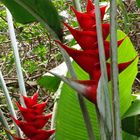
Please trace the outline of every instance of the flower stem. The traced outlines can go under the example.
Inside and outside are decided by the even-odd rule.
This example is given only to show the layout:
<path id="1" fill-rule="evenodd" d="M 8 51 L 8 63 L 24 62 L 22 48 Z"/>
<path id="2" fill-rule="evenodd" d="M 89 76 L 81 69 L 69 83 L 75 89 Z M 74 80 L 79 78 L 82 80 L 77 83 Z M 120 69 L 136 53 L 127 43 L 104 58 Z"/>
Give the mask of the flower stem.
<path id="1" fill-rule="evenodd" d="M 6 84 L 3 77 L 1 70 L 0 72 L 0 81 L 3 92 L 5 95 L 8 107 L 12 116 L 17 119 L 16 113 L 15 112 L 14 107 L 9 94 L 8 90 L 6 86 Z M 16 124 L 15 123 L 15 127 L 18 135 L 21 136 L 20 131 Z"/>
<path id="2" fill-rule="evenodd" d="M 111 24 L 110 29 L 110 40 L 111 48 L 110 46 L 111 54 L 111 74 L 112 90 L 112 101 L 113 115 L 114 121 L 113 119 L 114 127 L 114 139 L 116 140 L 120 140 L 122 139 L 121 128 L 120 110 L 120 106 L 119 91 L 118 73 L 118 59 L 117 42 L 117 38 L 116 21 L 116 12 L 117 14 L 116 0 L 110 0 L 110 26 Z"/>
<path id="3" fill-rule="evenodd" d="M 18 49 L 16 38 L 16 37 L 14 29 L 13 22 L 11 14 L 7 8 L 6 7 L 7 19 L 9 29 L 9 33 L 10 37 L 13 50 L 14 54 L 16 67 L 18 79 L 19 89 L 20 87 L 20 92 L 21 94 L 26 96 L 26 92 L 24 80 L 23 76 L 22 69 L 21 65 L 20 60 Z M 24 106 L 24 102 L 21 96 L 20 98 L 22 106 L 23 104 Z"/>
<path id="4" fill-rule="evenodd" d="M 8 130 L 9 130 L 8 124 L 5 118 L 1 109 L 0 110 L 0 121 L 4 127 Z M 7 131 L 6 133 L 9 140 L 13 140 L 13 139 L 10 134 L 9 135 Z"/>
<path id="5" fill-rule="evenodd" d="M 101 74 L 100 83 L 99 82 L 98 86 L 100 89 L 99 88 L 99 93 L 97 93 L 97 95 L 102 94 L 103 94 L 104 99 L 102 100 L 104 103 L 105 104 L 101 104 L 97 99 L 98 109 L 99 107 L 100 116 L 101 114 L 104 120 L 104 123 L 106 123 L 106 127 L 107 131 L 105 129 L 105 132 L 109 132 L 111 134 L 109 134 L 111 137 L 112 133 L 113 125 L 112 120 L 113 118 L 112 117 L 111 106 L 109 94 L 108 83 L 107 71 L 106 67 L 106 63 L 104 47 L 103 39 L 102 34 L 101 17 L 100 13 L 99 0 L 94 0 L 95 6 L 96 23 L 97 35 L 98 40 L 99 54 L 100 62 Z M 104 111 L 103 109 L 104 107 Z M 99 86 L 100 85 L 100 88 Z"/>

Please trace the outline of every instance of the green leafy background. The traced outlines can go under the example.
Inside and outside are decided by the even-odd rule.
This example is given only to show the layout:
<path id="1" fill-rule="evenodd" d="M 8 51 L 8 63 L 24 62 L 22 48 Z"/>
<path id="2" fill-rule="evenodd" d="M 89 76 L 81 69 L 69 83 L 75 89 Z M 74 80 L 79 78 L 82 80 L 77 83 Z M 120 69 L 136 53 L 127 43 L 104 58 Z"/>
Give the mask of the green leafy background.
<path id="1" fill-rule="evenodd" d="M 62 29 L 59 16 L 56 9 L 53 4 L 50 0 L 24 0 L 23 2 L 39 16 L 44 20 L 45 20 L 48 25 L 52 28 L 59 37 L 61 40 L 62 36 Z M 30 23 L 36 21 L 37 21 L 30 13 L 18 4 L 13 0 L 0 0 L 11 12 L 16 21 L 23 24 Z"/>

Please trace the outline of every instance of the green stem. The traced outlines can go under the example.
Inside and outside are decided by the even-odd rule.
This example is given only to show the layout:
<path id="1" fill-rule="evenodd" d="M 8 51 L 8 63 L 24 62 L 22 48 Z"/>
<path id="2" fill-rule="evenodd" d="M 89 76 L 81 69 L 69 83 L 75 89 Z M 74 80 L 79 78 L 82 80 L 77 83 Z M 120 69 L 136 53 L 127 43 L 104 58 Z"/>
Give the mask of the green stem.
<path id="1" fill-rule="evenodd" d="M 15 112 L 14 107 L 9 94 L 8 90 L 6 86 L 6 83 L 5 82 L 2 74 L 0 70 L 0 81 L 3 92 L 5 95 L 8 107 L 12 116 L 17 119 L 16 113 Z M 20 131 L 16 124 L 15 123 L 15 127 L 18 135 L 21 136 Z"/>
<path id="2" fill-rule="evenodd" d="M 101 89 L 99 89 L 99 93 L 97 93 L 97 95 L 99 94 L 103 94 L 104 99 L 102 101 L 104 102 L 104 106 L 99 105 L 101 104 L 97 99 L 97 102 L 100 114 L 103 116 L 104 122 L 104 124 L 105 122 L 107 127 L 105 131 L 105 132 L 109 132 L 110 138 L 112 134 L 112 125 L 113 127 L 112 121 L 113 117 L 112 119 L 111 106 L 109 94 L 108 83 L 107 71 L 106 66 L 106 61 L 105 57 L 104 46 L 102 34 L 101 17 L 100 13 L 99 0 L 94 0 L 95 6 L 96 23 L 97 35 L 98 40 L 99 54 L 100 62 L 101 72 L 101 76 L 100 81 L 98 85 L 99 88 L 99 84 Z M 104 110 L 101 109 L 104 108 Z M 107 133 L 106 135 L 108 135 Z"/>
<path id="3" fill-rule="evenodd" d="M 26 96 L 26 92 L 24 80 L 23 76 L 22 69 L 21 65 L 20 60 L 18 49 L 16 38 L 15 32 L 14 29 L 13 22 L 11 14 L 7 8 L 6 7 L 7 19 L 9 31 L 9 33 L 10 37 L 13 50 L 15 59 L 16 68 L 18 79 L 18 81 L 20 92 L 22 95 Z M 24 102 L 21 96 L 20 97 L 21 104 L 25 106 Z"/>
<path id="4" fill-rule="evenodd" d="M 93 133 L 92 124 L 91 124 L 89 115 L 87 110 L 86 105 L 84 101 L 84 98 L 80 95 L 78 93 L 78 98 L 80 106 L 84 119 L 86 125 L 89 138 L 89 140 L 95 140 L 94 134 Z M 34 9 L 30 8 L 32 7 L 24 3 L 26 2 L 19 0 L 14 0 L 15 2 L 24 8 L 32 15 L 41 23 L 45 26 L 53 38 L 59 40 L 58 36 L 56 34 L 49 26 L 44 19 L 43 19 L 38 15 L 39 14 L 35 12 Z M 76 75 L 74 71 L 70 60 L 68 55 L 64 49 L 60 47 L 59 48 L 64 58 L 64 62 L 65 61 L 67 66 L 72 78 L 76 78 Z M 77 6 L 78 2 L 77 4 L 76 0 L 75 1 Z"/>
<path id="5" fill-rule="evenodd" d="M 4 127 L 8 130 L 9 130 L 8 124 L 5 118 L 1 109 L 0 110 L 0 121 Z M 10 134 L 9 135 L 7 131 L 6 133 L 9 140 L 13 140 L 13 139 Z"/>
<path id="6" fill-rule="evenodd" d="M 101 116 L 97 106 L 96 107 L 96 112 L 99 125 L 100 129 L 100 139 L 103 140 L 107 140 L 107 136 L 106 135 L 104 122 L 102 117 Z"/>
<path id="7" fill-rule="evenodd" d="M 120 104 L 119 93 L 119 89 L 118 72 L 118 59 L 117 38 L 116 21 L 117 8 L 116 5 L 116 0 L 110 0 L 110 44 L 111 48 L 110 46 L 111 54 L 111 75 L 112 91 L 112 106 L 113 110 L 114 126 L 114 139 L 116 140 L 120 140 L 122 139 L 121 128 L 120 110 Z"/>
<path id="8" fill-rule="evenodd" d="M 81 9 L 80 0 L 73 0 L 74 7 L 78 10 L 76 11 L 81 11 Z"/>

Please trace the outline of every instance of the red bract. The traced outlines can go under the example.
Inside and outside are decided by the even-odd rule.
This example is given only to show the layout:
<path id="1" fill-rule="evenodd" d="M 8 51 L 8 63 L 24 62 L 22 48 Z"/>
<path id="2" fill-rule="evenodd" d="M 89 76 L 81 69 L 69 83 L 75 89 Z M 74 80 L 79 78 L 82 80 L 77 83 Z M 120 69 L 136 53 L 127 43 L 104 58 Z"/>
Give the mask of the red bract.
<path id="1" fill-rule="evenodd" d="M 98 81 L 100 77 L 101 73 L 100 64 L 101 63 L 96 64 L 94 71 L 92 75 L 89 75 L 92 77 L 90 78 Z M 118 68 L 119 72 L 120 73 L 128 67 L 135 59 L 131 60 L 131 61 L 118 64 Z M 106 63 L 107 69 L 108 80 L 110 81 L 111 80 L 110 76 L 111 74 L 111 70 L 110 72 L 111 68 L 110 63 Z"/>
<path id="2" fill-rule="evenodd" d="M 23 97 L 25 103 L 27 107 L 27 108 L 31 108 L 33 105 L 37 104 L 38 96 L 38 92 L 36 92 L 31 98 L 24 96 Z"/>
<path id="3" fill-rule="evenodd" d="M 54 132 L 54 130 L 44 130 L 42 129 L 46 124 L 51 117 L 52 115 L 53 114 L 43 115 L 43 111 L 46 106 L 47 102 L 47 101 L 43 103 L 38 103 L 37 101 L 38 97 L 38 93 L 35 93 L 31 98 L 27 97 L 24 96 L 23 98 L 26 106 L 27 108 L 22 107 L 17 101 L 16 104 L 18 107 L 24 119 L 24 121 L 20 121 L 12 117 L 16 124 L 17 124 L 27 137 L 28 138 L 24 140 L 45 140 L 49 139 L 49 138 Z M 23 140 L 20 138 L 14 137 L 15 140 Z"/>
<path id="4" fill-rule="evenodd" d="M 97 46 L 95 46 L 95 42 L 97 42 L 97 37 L 96 26 L 94 27 L 95 29 L 95 31 L 86 31 L 78 30 L 74 29 L 67 24 L 65 22 L 64 24 L 69 30 L 77 42 L 83 50 L 88 49 L 94 49 L 96 47 L 97 49 Z M 109 29 L 107 28 L 109 28 L 108 24 L 103 24 L 102 27 L 103 25 L 103 38 L 106 39 L 109 33 Z M 106 28 L 104 28 L 105 25 Z"/>
<path id="5" fill-rule="evenodd" d="M 91 0 L 87 0 L 87 4 L 86 9 L 87 13 L 92 13 L 90 12 L 94 11 L 95 8 Z"/>
<path id="6" fill-rule="evenodd" d="M 33 106 L 32 105 L 32 109 L 36 112 L 35 113 L 39 115 L 40 113 L 41 115 L 44 110 L 44 108 L 45 108 L 48 101 L 45 102 L 41 103 L 40 103 Z"/>
<path id="7" fill-rule="evenodd" d="M 80 81 L 76 81 L 81 84 L 83 85 L 78 85 L 82 87 L 83 87 L 83 91 L 79 91 L 79 88 L 72 87 L 79 92 L 89 100 L 94 103 L 96 103 L 96 92 L 101 74 L 100 64 L 99 59 L 99 54 L 97 38 L 96 23 L 95 13 L 95 9 L 94 4 L 90 1 L 92 0 L 87 0 L 87 3 L 86 12 L 84 13 L 79 12 L 72 7 L 72 9 L 75 14 L 81 29 L 79 30 L 74 29 L 66 23 L 63 24 L 68 28 L 69 32 L 70 31 L 74 38 L 80 46 L 82 50 L 77 50 L 70 48 L 59 41 L 56 41 L 62 48 L 66 50 L 66 51 L 76 62 L 79 66 L 89 74 L 90 78 L 90 80 Z M 110 56 L 110 41 L 106 40 L 110 32 L 110 24 L 107 23 L 102 23 L 102 31 L 104 47 L 105 54 L 106 60 L 108 60 Z M 119 73 L 126 69 L 134 60 L 134 59 L 131 61 L 119 64 L 118 65 Z M 105 14 L 106 6 L 102 6 L 104 7 L 100 7 L 101 15 L 101 21 L 103 22 L 104 14 Z M 106 62 L 108 79 L 110 82 L 110 64 Z M 119 47 L 126 37 L 121 40 L 118 41 L 118 47 Z"/>
<path id="8" fill-rule="evenodd" d="M 94 64 L 99 63 L 99 59 L 98 52 L 97 50 L 89 50 L 83 51 L 72 49 L 68 47 L 67 46 L 62 44 L 58 41 L 57 41 L 61 46 L 62 47 L 63 47 L 74 60 L 87 72 L 90 74 L 92 73 L 94 68 Z"/>
<path id="9" fill-rule="evenodd" d="M 85 94 L 82 95 L 85 97 L 92 102 L 96 104 L 96 90 L 98 85 L 98 81 L 92 80 L 77 80 L 77 82 L 87 87 L 85 89 Z"/>
<path id="10" fill-rule="evenodd" d="M 83 13 L 79 12 L 72 7 L 71 8 L 75 14 L 80 26 L 83 30 L 93 30 L 94 25 L 96 24 L 95 15 L 95 11 L 93 10 L 88 10 L 91 12 Z M 100 8 L 101 14 L 101 18 L 103 21 L 103 19 L 105 12 L 106 6 L 104 6 Z"/>

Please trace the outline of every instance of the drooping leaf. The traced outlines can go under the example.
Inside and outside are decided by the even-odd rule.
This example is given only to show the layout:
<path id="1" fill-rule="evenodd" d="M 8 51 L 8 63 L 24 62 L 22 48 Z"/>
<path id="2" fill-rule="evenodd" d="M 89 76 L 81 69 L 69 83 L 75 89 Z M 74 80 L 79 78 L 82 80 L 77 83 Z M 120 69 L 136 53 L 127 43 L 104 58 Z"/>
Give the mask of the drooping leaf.
<path id="1" fill-rule="evenodd" d="M 24 1 L 22 0 L 24 3 L 26 5 L 31 9 L 49 25 L 55 32 L 59 37 L 61 40 L 62 36 L 62 30 L 60 22 L 59 16 L 56 9 L 50 0 L 28 0 Z M 0 0 L 11 12 L 16 21 L 23 24 L 30 23 L 38 20 L 26 10 L 18 4 L 13 0 Z"/>
<path id="2" fill-rule="evenodd" d="M 71 88 L 64 84 L 60 97 L 60 99 L 58 103 L 58 107 L 56 121 L 56 140 L 63 140 L 65 139 L 70 140 L 74 139 L 79 140 L 88 140 L 87 133 L 83 119 L 82 115 L 77 98 L 77 97 L 75 93 Z M 136 60 L 124 70 L 119 75 L 120 100 L 121 112 L 121 116 L 125 115 L 124 114 L 130 106 L 132 101 L 131 88 L 137 73 L 137 65 L 138 59 L 134 59 Z M 122 46 L 118 48 L 119 63 L 123 62 L 127 62 L 135 58 L 136 56 L 136 52 L 129 38 L 127 37 L 123 43 L 121 44 Z M 91 120 L 93 125 L 95 135 L 97 140 L 101 139 L 99 138 L 99 129 L 97 121 L 96 112 L 94 104 L 91 103 L 85 99 L 89 113 L 90 113 Z M 80 67 L 76 64 L 73 64 L 75 69 L 75 71 L 79 79 L 88 79 L 88 77 L 86 73 L 82 71 Z M 123 32 L 119 31 L 118 32 L 118 41 L 126 36 Z M 110 82 L 109 85 L 110 87 Z"/>
<path id="3" fill-rule="evenodd" d="M 37 81 L 39 85 L 43 87 L 47 90 L 51 91 L 52 92 L 53 91 L 54 92 L 58 89 L 60 82 L 61 82 L 59 78 L 51 76 L 42 76 L 42 77 L 37 80 L 39 81 Z"/>

